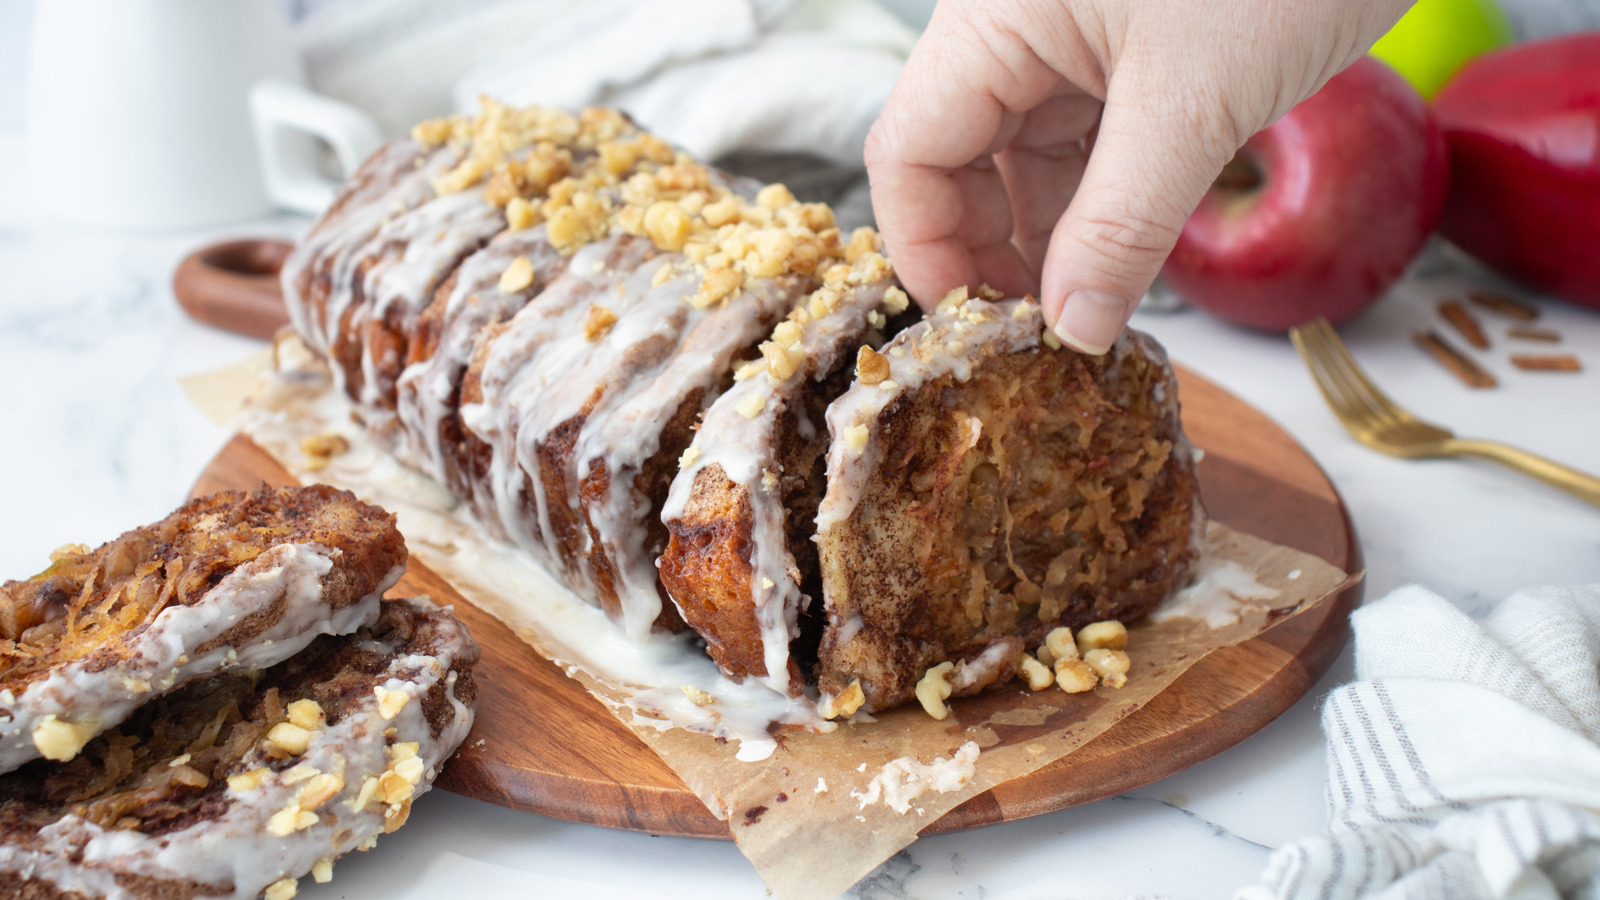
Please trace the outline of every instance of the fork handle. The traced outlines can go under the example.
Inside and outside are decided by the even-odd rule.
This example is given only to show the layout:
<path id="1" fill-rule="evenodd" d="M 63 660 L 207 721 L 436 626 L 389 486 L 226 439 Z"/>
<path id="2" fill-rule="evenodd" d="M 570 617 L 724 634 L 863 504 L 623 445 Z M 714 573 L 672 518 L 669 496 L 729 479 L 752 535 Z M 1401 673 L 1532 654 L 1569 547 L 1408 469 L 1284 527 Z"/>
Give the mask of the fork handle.
<path id="1" fill-rule="evenodd" d="M 1596 506 L 1600 506 L 1600 479 L 1594 476 L 1509 445 L 1491 441 L 1468 439 L 1453 439 L 1447 442 L 1447 451 L 1497 462 L 1538 479 Z"/>

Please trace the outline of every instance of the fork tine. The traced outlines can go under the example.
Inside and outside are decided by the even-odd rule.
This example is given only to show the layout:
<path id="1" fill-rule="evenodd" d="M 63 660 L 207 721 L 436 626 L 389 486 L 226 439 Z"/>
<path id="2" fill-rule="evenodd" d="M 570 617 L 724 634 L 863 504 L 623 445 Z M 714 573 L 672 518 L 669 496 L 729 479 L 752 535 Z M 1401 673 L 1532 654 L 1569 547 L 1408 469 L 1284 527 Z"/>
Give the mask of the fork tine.
<path id="1" fill-rule="evenodd" d="M 1291 336 L 1311 371 L 1314 382 L 1341 422 L 1348 428 L 1370 425 L 1370 412 L 1357 393 L 1355 396 L 1338 360 L 1329 344 L 1326 333 L 1319 327 L 1319 320 L 1295 329 Z"/>
<path id="2" fill-rule="evenodd" d="M 1342 370 L 1355 386 L 1354 390 L 1361 396 L 1372 413 L 1382 421 L 1396 425 L 1414 424 L 1415 418 L 1391 399 L 1371 381 L 1354 359 L 1331 325 L 1325 320 L 1319 319 L 1317 324 L 1325 337 Z"/>
<path id="3" fill-rule="evenodd" d="M 1330 325 L 1320 319 L 1313 327 L 1324 355 L 1325 374 L 1331 379 L 1345 399 L 1347 414 L 1356 419 L 1362 427 L 1374 430 L 1393 428 L 1404 423 L 1393 413 L 1396 408 L 1392 402 L 1381 396 L 1374 397 L 1376 389 L 1360 370 Z"/>

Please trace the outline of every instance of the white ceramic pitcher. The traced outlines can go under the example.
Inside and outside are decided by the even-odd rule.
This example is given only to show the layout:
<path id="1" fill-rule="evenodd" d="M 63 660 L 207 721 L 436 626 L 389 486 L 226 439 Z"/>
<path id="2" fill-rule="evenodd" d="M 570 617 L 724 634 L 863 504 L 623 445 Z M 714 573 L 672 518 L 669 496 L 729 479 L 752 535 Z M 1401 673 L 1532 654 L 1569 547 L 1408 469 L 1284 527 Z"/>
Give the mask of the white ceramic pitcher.
<path id="1" fill-rule="evenodd" d="M 330 198 L 332 178 L 317 173 L 315 146 L 307 130 L 331 144 L 347 172 L 382 139 L 370 119 L 355 108 L 305 92 L 288 30 L 273 0 L 50 0 L 37 6 L 28 81 L 26 122 L 29 168 L 39 207 L 56 218 L 80 224 L 134 228 L 177 228 L 210 225 L 262 215 L 277 205 L 313 212 Z M 265 81 L 255 102 L 260 129 L 252 128 L 251 88 Z"/>

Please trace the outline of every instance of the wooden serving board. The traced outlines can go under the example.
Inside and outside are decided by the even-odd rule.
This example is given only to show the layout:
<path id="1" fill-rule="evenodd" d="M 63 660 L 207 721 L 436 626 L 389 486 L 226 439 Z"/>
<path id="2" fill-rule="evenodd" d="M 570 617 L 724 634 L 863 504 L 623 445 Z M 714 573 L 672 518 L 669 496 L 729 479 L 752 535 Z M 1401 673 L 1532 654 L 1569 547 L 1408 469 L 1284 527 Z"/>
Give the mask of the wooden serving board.
<path id="1" fill-rule="evenodd" d="M 730 839 L 730 833 L 660 759 L 575 682 L 537 654 L 498 621 L 469 604 L 441 578 L 414 560 L 396 592 L 453 603 L 484 651 L 475 673 L 479 692 L 476 728 L 437 782 L 444 789 L 507 807 L 579 822 L 662 835 Z M 923 834 L 941 833 L 1033 816 L 1113 795 L 1167 776 L 1220 752 L 1260 729 L 1302 696 L 1328 667 L 1347 638 L 1347 617 L 1361 595 L 1359 584 L 1308 613 L 1289 619 L 1255 639 L 1215 653 L 1198 663 L 1144 707 L 1057 763 L 978 795 L 923 829 Z M 1320 468 L 1296 442 L 1261 413 L 1202 377 L 1179 368 L 1187 434 L 1206 453 L 1197 470 L 1205 503 L 1211 517 L 1242 531 L 1322 557 L 1349 572 L 1360 568 L 1360 551 L 1342 501 Z M 296 483 L 267 453 L 241 435 L 229 443 L 198 479 L 193 494 Z"/>

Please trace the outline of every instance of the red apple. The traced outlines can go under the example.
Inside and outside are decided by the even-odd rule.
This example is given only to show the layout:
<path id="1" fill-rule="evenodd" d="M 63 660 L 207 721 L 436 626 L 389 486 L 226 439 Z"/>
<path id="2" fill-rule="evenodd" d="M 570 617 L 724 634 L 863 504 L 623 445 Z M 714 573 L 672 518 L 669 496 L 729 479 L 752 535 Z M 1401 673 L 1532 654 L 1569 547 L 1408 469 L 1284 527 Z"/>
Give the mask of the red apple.
<path id="1" fill-rule="evenodd" d="M 1231 161 L 1186 224 L 1162 274 L 1169 284 L 1194 304 L 1232 322 L 1278 332 L 1321 315 L 1336 323 L 1357 315 L 1397 279 L 1437 224 L 1447 189 L 1447 157 L 1443 137 L 1421 96 L 1396 72 L 1374 58 L 1363 57 L 1269 127 L 1252 137 Z"/>
<path id="2" fill-rule="evenodd" d="M 1530 285 L 1595 308 L 1600 308 L 1600 33 L 1590 32 L 1522 45 L 1481 57 L 1460 71 L 1437 98 L 1434 108 L 1449 145 L 1451 173 L 1450 195 L 1439 230 L 1444 236 L 1487 264 Z"/>

